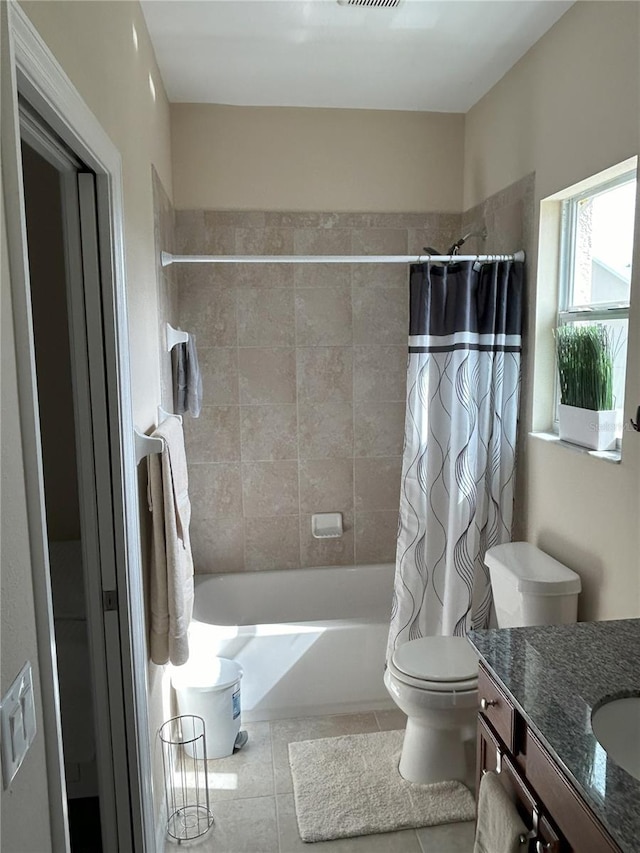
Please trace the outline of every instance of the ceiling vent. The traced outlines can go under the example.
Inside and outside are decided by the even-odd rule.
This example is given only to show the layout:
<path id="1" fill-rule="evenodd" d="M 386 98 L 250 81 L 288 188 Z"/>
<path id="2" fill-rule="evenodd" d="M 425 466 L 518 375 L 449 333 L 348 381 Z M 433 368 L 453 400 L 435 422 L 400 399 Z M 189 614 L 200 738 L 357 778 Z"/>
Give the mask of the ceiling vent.
<path id="1" fill-rule="evenodd" d="M 403 0 L 337 0 L 339 5 L 348 6 L 354 6 L 376 8 L 394 8 L 400 5 Z"/>

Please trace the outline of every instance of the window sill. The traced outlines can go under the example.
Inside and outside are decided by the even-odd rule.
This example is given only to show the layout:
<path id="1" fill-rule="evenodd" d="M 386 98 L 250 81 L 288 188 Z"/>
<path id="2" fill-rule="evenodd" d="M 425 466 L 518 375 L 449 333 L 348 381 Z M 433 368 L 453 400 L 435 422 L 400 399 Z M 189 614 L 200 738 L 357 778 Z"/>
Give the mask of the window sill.
<path id="1" fill-rule="evenodd" d="M 560 439 L 556 433 L 546 432 L 530 432 L 528 437 L 546 442 L 579 454 L 584 454 L 610 463 L 617 464 L 621 463 L 621 450 L 617 449 L 609 451 L 599 451 L 591 450 L 569 442 Z"/>

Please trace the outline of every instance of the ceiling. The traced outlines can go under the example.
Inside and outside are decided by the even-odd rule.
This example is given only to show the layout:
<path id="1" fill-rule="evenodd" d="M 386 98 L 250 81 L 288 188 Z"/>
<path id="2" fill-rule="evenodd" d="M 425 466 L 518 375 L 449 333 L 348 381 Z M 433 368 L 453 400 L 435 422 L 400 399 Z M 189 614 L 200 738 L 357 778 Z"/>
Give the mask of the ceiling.
<path id="1" fill-rule="evenodd" d="M 325 107 L 465 112 L 477 102 L 572 5 L 573 0 L 401 0 L 397 8 L 372 8 L 342 5 L 333 0 L 142 0 L 142 6 L 169 100 L 173 102 L 193 102 L 237 105 Z"/>

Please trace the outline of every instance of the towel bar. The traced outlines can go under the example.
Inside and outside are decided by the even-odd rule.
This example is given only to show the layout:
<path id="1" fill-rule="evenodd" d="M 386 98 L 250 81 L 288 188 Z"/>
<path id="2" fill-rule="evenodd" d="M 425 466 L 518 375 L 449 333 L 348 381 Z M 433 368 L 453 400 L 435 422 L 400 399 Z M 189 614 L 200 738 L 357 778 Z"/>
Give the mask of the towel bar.
<path id="1" fill-rule="evenodd" d="M 164 443 L 162 439 L 163 438 L 148 436 L 136 429 L 134 430 L 136 457 L 136 464 L 139 464 L 142 459 L 149 455 L 163 452 Z"/>
<path id="2" fill-rule="evenodd" d="M 180 343 L 187 343 L 189 338 L 188 333 L 174 328 L 168 323 L 166 325 L 166 343 L 167 351 L 170 352 L 173 348 L 175 346 Z"/>

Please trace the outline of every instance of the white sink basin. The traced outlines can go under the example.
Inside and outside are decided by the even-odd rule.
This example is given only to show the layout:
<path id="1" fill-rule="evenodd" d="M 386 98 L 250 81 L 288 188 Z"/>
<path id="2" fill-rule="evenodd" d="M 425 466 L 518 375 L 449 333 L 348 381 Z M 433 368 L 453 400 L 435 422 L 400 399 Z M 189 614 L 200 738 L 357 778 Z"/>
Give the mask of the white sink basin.
<path id="1" fill-rule="evenodd" d="M 608 702 L 599 707 L 592 715 L 592 727 L 594 735 L 611 759 L 631 775 L 640 780 L 640 697 L 627 697 Z"/>

